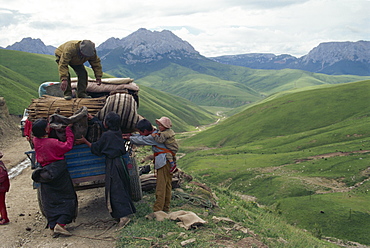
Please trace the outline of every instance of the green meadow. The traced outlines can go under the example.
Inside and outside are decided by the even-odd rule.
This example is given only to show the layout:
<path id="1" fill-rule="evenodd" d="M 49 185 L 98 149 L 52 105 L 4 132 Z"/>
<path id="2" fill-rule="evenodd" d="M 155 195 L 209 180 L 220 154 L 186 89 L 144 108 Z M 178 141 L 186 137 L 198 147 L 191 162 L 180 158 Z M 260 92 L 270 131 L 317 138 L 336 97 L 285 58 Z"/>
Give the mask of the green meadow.
<path id="1" fill-rule="evenodd" d="M 200 179 L 212 185 L 221 186 L 239 194 L 256 197 L 257 202 L 270 208 L 290 224 L 317 234 L 321 237 L 330 237 L 359 242 L 370 246 L 370 237 L 367 232 L 370 228 L 370 212 L 368 206 L 370 198 L 370 182 L 367 181 L 370 175 L 370 108 L 369 104 L 370 90 L 370 81 L 360 81 L 286 94 L 254 105 L 212 127 L 193 136 L 181 140 L 181 147 L 186 156 L 179 161 L 180 167 Z"/>

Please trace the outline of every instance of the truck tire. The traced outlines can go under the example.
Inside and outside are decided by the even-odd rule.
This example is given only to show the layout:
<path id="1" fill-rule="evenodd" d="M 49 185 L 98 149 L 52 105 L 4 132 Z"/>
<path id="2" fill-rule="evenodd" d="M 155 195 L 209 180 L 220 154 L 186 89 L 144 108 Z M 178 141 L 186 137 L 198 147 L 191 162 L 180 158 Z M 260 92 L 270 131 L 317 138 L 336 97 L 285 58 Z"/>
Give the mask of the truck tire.
<path id="1" fill-rule="evenodd" d="M 132 188 L 133 186 L 132 193 L 134 201 L 138 201 L 142 199 L 142 190 L 140 177 L 139 173 L 139 169 L 137 165 L 136 160 L 134 157 L 130 157 L 131 161 L 133 164 L 134 169 L 132 171 L 131 179 L 130 177 Z"/>
<path id="2" fill-rule="evenodd" d="M 138 201 L 142 199 L 142 190 L 140 177 L 139 173 L 139 169 L 137 165 L 136 160 L 133 156 L 129 156 L 129 154 L 125 154 L 127 155 L 124 155 L 124 161 L 129 174 L 130 180 L 131 197 L 133 201 Z"/>

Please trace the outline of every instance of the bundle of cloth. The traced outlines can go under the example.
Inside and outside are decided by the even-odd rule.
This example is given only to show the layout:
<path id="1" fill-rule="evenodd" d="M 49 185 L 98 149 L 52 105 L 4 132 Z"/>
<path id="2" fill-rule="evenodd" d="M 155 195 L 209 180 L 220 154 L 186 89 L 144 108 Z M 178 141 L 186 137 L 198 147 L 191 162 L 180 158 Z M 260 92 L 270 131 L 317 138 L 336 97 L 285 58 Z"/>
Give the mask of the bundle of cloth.
<path id="1" fill-rule="evenodd" d="M 133 96 L 138 105 L 138 93 L 139 89 L 138 84 L 134 83 L 134 79 L 128 78 L 106 78 L 102 79 L 101 86 L 96 84 L 95 80 L 88 78 L 88 84 L 86 90 L 87 93 L 94 98 L 96 97 L 100 97 L 105 95 L 109 95 L 115 92 L 126 92 Z M 77 78 L 71 78 L 71 84 L 72 90 L 74 93 L 77 89 Z"/>
<path id="2" fill-rule="evenodd" d="M 65 131 L 66 126 L 70 124 L 73 124 L 72 128 L 73 134 L 74 132 L 75 139 L 81 138 L 83 135 L 85 138 L 88 130 L 88 118 L 87 120 L 88 112 L 87 107 L 83 106 L 71 116 L 70 117 L 66 117 L 62 115 L 59 114 L 57 110 L 56 113 L 55 113 L 49 116 L 49 122 L 53 132 L 56 132 L 51 135 L 54 135 L 60 140 L 64 142 L 66 140 Z"/>
<path id="3" fill-rule="evenodd" d="M 131 94 L 134 98 L 138 105 L 139 104 L 138 97 L 139 86 L 135 82 L 134 84 L 134 79 L 128 78 L 103 78 L 101 85 L 97 85 L 95 80 L 91 78 L 88 78 L 88 82 L 86 90 L 87 93 L 94 98 L 110 95 L 111 93 L 118 92 L 125 92 Z M 61 97 L 63 97 L 63 92 L 60 88 L 60 82 L 43 82 L 39 87 L 39 97 L 46 95 Z M 75 98 L 75 93 L 77 89 L 78 77 L 74 78 L 71 78 L 72 93 Z"/>

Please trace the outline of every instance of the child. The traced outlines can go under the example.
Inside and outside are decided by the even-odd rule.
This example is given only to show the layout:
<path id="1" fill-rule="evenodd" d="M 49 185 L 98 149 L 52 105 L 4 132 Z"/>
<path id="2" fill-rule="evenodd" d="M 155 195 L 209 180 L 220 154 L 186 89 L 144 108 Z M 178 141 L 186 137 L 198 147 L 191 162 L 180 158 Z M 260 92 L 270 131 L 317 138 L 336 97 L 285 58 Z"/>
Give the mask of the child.
<path id="1" fill-rule="evenodd" d="M 129 140 L 136 145 L 148 145 L 152 146 L 152 150 L 154 154 L 154 166 L 156 170 L 156 184 L 155 195 L 156 199 L 153 208 L 154 212 L 160 211 L 169 212 L 170 208 L 170 204 L 172 191 L 172 175 L 170 172 L 170 164 L 166 157 L 166 152 L 163 150 L 168 150 L 163 143 L 156 142 L 151 134 L 156 131 L 154 130 L 152 125 L 148 119 L 142 119 L 135 125 L 139 132 L 139 134 L 132 134 L 134 135 L 127 134 L 123 135 L 123 138 Z"/>
<path id="2" fill-rule="evenodd" d="M 159 130 L 159 132 L 151 134 L 156 142 L 164 144 L 168 150 L 167 152 L 166 150 L 166 157 L 168 161 L 169 161 L 171 166 L 170 169 L 170 173 L 174 173 L 177 172 L 176 155 L 176 154 L 178 150 L 178 144 L 175 138 L 175 132 L 171 129 L 172 125 L 172 124 L 171 120 L 167 117 L 161 117 L 160 119 L 156 119 L 156 122 L 158 126 Z"/>
<path id="3" fill-rule="evenodd" d="M 136 210 L 130 196 L 130 186 L 128 170 L 123 162 L 122 155 L 126 153 L 125 146 L 125 141 L 122 137 L 122 133 L 120 129 L 120 116 L 114 112 L 109 112 L 104 119 L 103 124 L 107 131 L 103 133 L 98 141 L 91 143 L 85 138 L 77 139 L 77 143 L 85 143 L 90 147 L 93 154 L 100 156 L 105 156 L 106 171 L 105 178 L 105 194 L 107 209 L 109 210 L 112 217 L 119 220 L 118 226 L 121 228 L 125 227 L 131 220 L 128 216 L 136 212 Z"/>
<path id="4" fill-rule="evenodd" d="M 66 128 L 66 141 L 64 142 L 48 137 L 49 129 L 48 121 L 45 119 L 38 119 L 33 124 L 32 128 L 34 149 L 36 153 L 36 159 L 40 164 L 43 167 L 35 170 L 32 174 L 32 179 L 36 182 L 40 183 L 41 200 L 44 211 L 48 222 L 48 226 L 51 230 L 53 236 L 61 234 L 67 236 L 73 235 L 66 229 L 66 225 L 72 222 L 77 217 L 77 196 L 75 192 L 71 177 L 67 169 L 67 164 L 64 155 L 73 148 L 74 138 L 70 123 Z"/>
<path id="5" fill-rule="evenodd" d="M 4 225 L 9 223 L 9 219 L 8 219 L 5 201 L 5 195 L 9 190 L 10 185 L 7 170 L 3 162 L 0 160 L 0 214 L 1 216 L 0 221 L 0 225 Z M 3 157 L 3 154 L 0 150 L 0 159 Z"/>

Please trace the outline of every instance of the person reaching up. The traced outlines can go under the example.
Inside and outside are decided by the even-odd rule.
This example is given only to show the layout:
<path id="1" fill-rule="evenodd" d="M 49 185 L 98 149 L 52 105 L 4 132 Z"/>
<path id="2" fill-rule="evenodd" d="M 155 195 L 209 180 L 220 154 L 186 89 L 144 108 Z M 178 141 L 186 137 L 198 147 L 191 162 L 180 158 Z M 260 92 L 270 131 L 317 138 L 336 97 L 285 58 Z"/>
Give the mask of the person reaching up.
<path id="1" fill-rule="evenodd" d="M 77 198 L 73 183 L 67 168 L 67 163 L 64 154 L 73 149 L 74 141 L 74 135 L 71 128 L 73 124 L 69 124 L 65 129 L 66 137 L 66 141 L 62 142 L 57 139 L 48 137 L 50 129 L 47 119 L 38 119 L 33 123 L 32 127 L 33 143 L 36 154 L 36 159 L 42 167 L 32 172 L 32 178 L 35 182 L 40 183 L 41 200 L 45 216 L 48 222 L 47 224 L 51 231 L 52 236 L 59 235 L 71 236 L 72 234 L 66 229 L 66 225 L 70 223 L 76 218 L 78 205 Z"/>
<path id="2" fill-rule="evenodd" d="M 170 208 L 170 204 L 172 191 L 172 175 L 170 172 L 170 164 L 166 157 L 166 152 L 162 149 L 166 149 L 165 145 L 161 143 L 156 142 L 151 134 L 158 131 L 154 130 L 152 125 L 150 121 L 146 119 L 142 119 L 136 124 L 136 128 L 139 132 L 139 134 L 124 134 L 121 136 L 125 139 L 130 140 L 132 144 L 139 145 L 148 145 L 152 146 L 152 150 L 154 154 L 154 165 L 156 172 L 156 187 L 155 194 L 156 198 L 155 202 L 153 206 L 153 212 L 162 211 L 169 212 Z"/>

